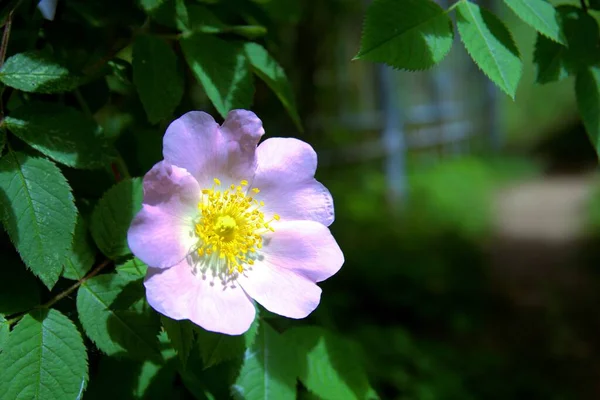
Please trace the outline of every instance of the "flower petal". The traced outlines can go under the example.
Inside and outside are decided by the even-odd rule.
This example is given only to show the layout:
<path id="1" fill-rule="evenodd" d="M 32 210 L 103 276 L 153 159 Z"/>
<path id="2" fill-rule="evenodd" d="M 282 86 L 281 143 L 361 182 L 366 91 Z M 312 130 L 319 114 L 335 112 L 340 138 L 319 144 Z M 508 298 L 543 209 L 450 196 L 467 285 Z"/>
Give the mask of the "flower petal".
<path id="1" fill-rule="evenodd" d="M 317 163 L 317 155 L 309 144 L 296 139 L 284 138 L 273 138 L 265 141 L 257 149 L 257 169 L 252 185 L 260 190 L 259 199 L 265 202 L 264 212 L 268 215 L 279 214 L 283 220 L 314 220 L 328 227 L 334 220 L 334 210 L 332 197 L 328 190 L 320 183 L 314 179 Z"/>
<path id="2" fill-rule="evenodd" d="M 321 290 L 315 283 L 326 279 L 336 273 L 341 267 L 344 261 L 343 254 L 331 234 L 328 228 L 319 223 L 311 221 L 294 221 L 274 224 L 275 232 L 265 238 L 263 249 L 251 270 L 238 278 L 239 283 L 248 295 L 272 312 L 291 318 L 303 318 L 315 309 L 319 303 Z"/>
<path id="3" fill-rule="evenodd" d="M 258 141 L 264 132 L 262 123 L 253 112 L 242 110 L 233 110 L 228 115 L 221 128 L 209 114 L 198 111 L 188 112 L 170 124 L 163 139 L 163 155 L 166 161 L 188 170 L 197 180 L 201 186 L 212 183 L 213 178 L 238 180 L 252 178 L 255 168 L 255 152 Z"/>
<path id="4" fill-rule="evenodd" d="M 166 268 L 173 266 L 184 258 L 197 241 L 193 234 L 193 220 L 197 212 L 197 206 L 200 195 L 200 189 L 195 179 L 184 169 L 169 164 L 163 161 L 156 164 L 144 177 L 144 197 L 142 209 L 134 218 L 128 231 L 128 244 L 133 253 L 151 267 Z"/>
<path id="5" fill-rule="evenodd" d="M 193 275 L 191 267 L 186 259 L 173 267 L 165 270 L 149 268 L 144 284 L 148 302 L 155 310 L 173 319 L 179 320 L 187 319 L 207 330 L 232 335 L 238 335 L 247 331 L 255 318 L 255 309 L 252 302 L 241 288 L 224 287 L 220 282 L 216 282 L 212 286 L 210 280 L 204 280 L 200 277 Z"/>

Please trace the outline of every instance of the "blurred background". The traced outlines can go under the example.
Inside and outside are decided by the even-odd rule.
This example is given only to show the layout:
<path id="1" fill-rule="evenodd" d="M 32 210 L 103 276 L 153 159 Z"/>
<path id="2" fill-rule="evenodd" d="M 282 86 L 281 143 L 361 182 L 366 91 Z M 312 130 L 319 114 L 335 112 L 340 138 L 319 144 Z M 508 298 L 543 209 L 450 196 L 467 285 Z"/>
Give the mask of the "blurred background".
<path id="1" fill-rule="evenodd" d="M 550 85 L 536 85 L 532 56 L 536 33 L 498 1 L 478 2 L 496 11 L 508 23 L 523 56 L 525 69 L 515 102 L 499 92 L 468 57 L 458 38 L 448 58 L 437 68 L 424 72 L 404 72 L 365 62 L 350 61 L 357 51 L 366 1 L 310 0 L 270 3 L 282 42 L 268 43 L 294 83 L 305 132 L 297 133 L 269 89 L 259 85 L 254 108 L 264 121 L 268 136 L 296 136 L 313 144 L 319 155 L 318 178 L 333 192 L 337 219 L 332 228 L 347 260 L 340 274 L 324 283 L 323 302 L 313 318 L 333 329 L 359 340 L 375 387 L 385 399 L 600 399 L 600 318 L 595 311 L 600 303 L 599 249 L 600 205 L 595 153 L 577 116 L 572 78 Z"/>

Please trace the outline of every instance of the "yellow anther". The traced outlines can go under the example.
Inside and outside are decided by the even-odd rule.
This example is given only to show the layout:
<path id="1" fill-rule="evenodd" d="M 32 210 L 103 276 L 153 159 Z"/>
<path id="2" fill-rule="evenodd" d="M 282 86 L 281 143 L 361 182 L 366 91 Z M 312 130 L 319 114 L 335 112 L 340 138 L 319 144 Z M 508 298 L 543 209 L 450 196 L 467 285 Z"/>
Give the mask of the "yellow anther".
<path id="1" fill-rule="evenodd" d="M 215 184 L 219 186 L 221 185 L 221 181 L 217 178 L 214 178 L 213 180 Z"/>
<path id="2" fill-rule="evenodd" d="M 274 219 L 277 221 L 279 221 L 281 217 L 277 214 L 274 214 L 273 216 L 273 220 Z"/>
<path id="3" fill-rule="evenodd" d="M 258 193 L 261 191 L 257 188 L 253 188 L 252 191 L 257 194 Z"/>
<path id="4" fill-rule="evenodd" d="M 242 186 L 246 186 L 248 185 L 248 181 L 246 180 L 241 180 L 240 183 Z"/>

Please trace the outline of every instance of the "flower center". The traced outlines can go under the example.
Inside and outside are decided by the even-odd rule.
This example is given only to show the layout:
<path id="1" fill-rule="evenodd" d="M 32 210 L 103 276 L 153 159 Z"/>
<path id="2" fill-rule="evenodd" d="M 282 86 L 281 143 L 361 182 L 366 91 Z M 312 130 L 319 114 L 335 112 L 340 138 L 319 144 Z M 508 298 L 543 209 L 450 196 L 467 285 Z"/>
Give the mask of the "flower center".
<path id="1" fill-rule="evenodd" d="M 202 196 L 198 206 L 200 214 L 195 223 L 195 233 L 199 240 L 197 254 L 200 258 L 200 269 L 204 277 L 207 272 L 212 272 L 213 276 L 218 277 L 225 283 L 233 280 L 249 266 L 253 265 L 257 255 L 257 250 L 262 248 L 264 233 L 274 230 L 270 223 L 281 218 L 275 214 L 271 220 L 266 220 L 262 209 L 264 202 L 256 200 L 251 196 L 260 192 L 257 188 L 247 190 L 248 182 L 243 179 L 237 186 L 233 184 L 226 188 L 222 187 L 220 179 L 215 178 L 212 188 L 202 190 Z"/>

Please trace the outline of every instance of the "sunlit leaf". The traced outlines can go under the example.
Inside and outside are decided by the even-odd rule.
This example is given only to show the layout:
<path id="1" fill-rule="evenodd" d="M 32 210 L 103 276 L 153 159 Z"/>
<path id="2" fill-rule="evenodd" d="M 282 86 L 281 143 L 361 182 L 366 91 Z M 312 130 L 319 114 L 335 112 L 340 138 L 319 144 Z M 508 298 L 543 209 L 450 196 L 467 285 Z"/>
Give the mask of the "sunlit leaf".
<path id="1" fill-rule="evenodd" d="M 559 16 L 555 9 L 550 3 L 545 0 L 503 0 L 515 13 L 521 19 L 540 33 L 556 42 L 565 44 L 563 39 L 559 20 Z"/>

